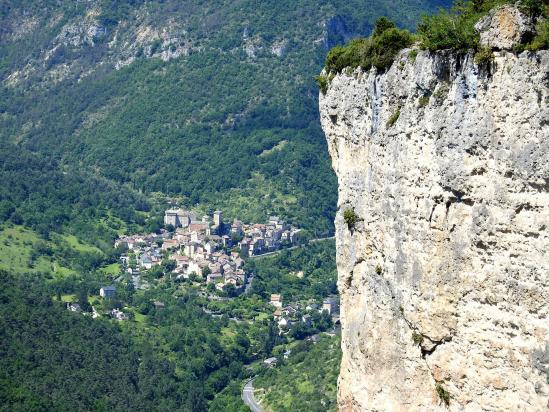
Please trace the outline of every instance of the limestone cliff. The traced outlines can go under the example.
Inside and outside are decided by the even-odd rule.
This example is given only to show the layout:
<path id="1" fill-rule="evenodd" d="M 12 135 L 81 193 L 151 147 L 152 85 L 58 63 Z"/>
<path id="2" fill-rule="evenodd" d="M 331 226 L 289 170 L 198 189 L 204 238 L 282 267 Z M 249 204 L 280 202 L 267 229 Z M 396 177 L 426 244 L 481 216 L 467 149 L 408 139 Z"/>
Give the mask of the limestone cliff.
<path id="1" fill-rule="evenodd" d="M 403 51 L 386 73 L 357 70 L 336 76 L 320 100 L 321 120 L 339 183 L 339 209 L 336 219 L 337 256 L 341 297 L 343 358 L 340 372 L 338 403 L 341 411 L 371 411 L 446 410 L 440 395 L 449 394 L 449 410 L 543 411 L 549 409 L 549 51 L 514 53 L 498 50 L 490 67 L 479 68 L 471 55 Z M 344 210 L 353 210 L 359 222 L 349 226 L 343 219 Z"/>

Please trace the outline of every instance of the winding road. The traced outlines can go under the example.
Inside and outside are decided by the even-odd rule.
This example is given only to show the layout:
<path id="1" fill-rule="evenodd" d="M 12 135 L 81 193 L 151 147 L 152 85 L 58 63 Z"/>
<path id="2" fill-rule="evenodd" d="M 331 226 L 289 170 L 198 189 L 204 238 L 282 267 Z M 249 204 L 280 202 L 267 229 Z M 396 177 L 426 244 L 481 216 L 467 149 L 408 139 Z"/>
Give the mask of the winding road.
<path id="1" fill-rule="evenodd" d="M 254 398 L 253 377 L 245 385 L 242 391 L 242 399 L 252 412 L 264 412 L 264 410 Z M 289 248 L 281 249 L 276 251 L 270 252 L 263 254 L 250 257 L 251 258 L 258 258 L 270 256 L 275 255 L 280 253 L 284 250 L 291 250 L 306 246 L 306 245 L 297 245 Z M 333 239 L 336 237 L 331 235 L 330 237 L 318 238 L 310 240 L 308 243 L 313 243 Z M 247 292 L 254 277 L 250 277 L 249 281 L 246 285 L 245 291 Z"/>
<path id="2" fill-rule="evenodd" d="M 307 243 L 293 246 L 286 248 L 279 249 L 274 251 L 261 254 L 257 255 L 250 256 L 249 259 L 257 259 L 271 256 L 279 254 L 284 251 L 294 250 L 300 248 L 304 247 L 311 243 L 314 243 L 328 240 L 335 239 L 335 236 L 328 236 L 330 237 L 317 238 L 309 240 Z"/>
<path id="3" fill-rule="evenodd" d="M 264 412 L 263 408 L 258 404 L 254 397 L 253 379 L 250 379 L 246 384 L 243 389 L 242 394 L 242 398 L 245 404 L 249 407 L 252 412 Z"/>

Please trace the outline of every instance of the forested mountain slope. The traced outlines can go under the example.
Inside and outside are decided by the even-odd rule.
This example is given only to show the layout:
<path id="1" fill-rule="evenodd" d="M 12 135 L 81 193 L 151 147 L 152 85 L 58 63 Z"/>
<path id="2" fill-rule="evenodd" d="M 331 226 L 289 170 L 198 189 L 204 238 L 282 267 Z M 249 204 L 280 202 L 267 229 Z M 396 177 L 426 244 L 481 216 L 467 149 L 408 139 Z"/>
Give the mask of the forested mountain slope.
<path id="1" fill-rule="evenodd" d="M 336 184 L 318 119 L 318 91 L 312 77 L 319 72 L 328 48 L 369 32 L 376 17 L 387 14 L 402 26 L 412 28 L 420 15 L 450 2 L 441 0 L 277 1 L 8 0 L 0 2 L 0 270 L 3 289 L 0 295 L 0 383 L 0 410 L 207 410 L 239 410 L 238 384 L 247 372 L 243 365 L 272 355 L 271 318 L 231 324 L 228 318 L 213 319 L 199 308 L 206 304 L 190 284 L 182 285 L 170 277 L 154 280 L 155 287 L 144 291 L 119 283 L 117 304 L 133 315 L 126 324 L 68 312 L 60 302 L 76 300 L 101 305 L 98 288 L 115 282 L 119 253 L 111 247 L 118 233 L 158 230 L 164 196 L 177 197 L 187 207 L 221 208 L 228 218 L 259 221 L 274 213 L 318 234 L 331 232 L 336 203 Z M 290 294 L 329 293 L 335 286 L 328 270 L 319 270 L 334 257 L 314 251 L 322 262 L 311 266 L 311 278 L 289 280 L 286 271 L 276 277 L 258 274 L 255 287 L 249 300 L 257 305 L 272 289 Z M 299 260 L 300 249 L 287 256 L 306 268 L 311 255 Z M 156 300 L 165 303 L 164 309 L 150 308 Z"/>
<path id="2" fill-rule="evenodd" d="M 260 219 L 268 213 L 278 213 L 319 232 L 330 230 L 335 206 L 336 187 L 318 121 L 317 90 L 311 77 L 318 72 L 327 48 L 356 36 L 368 34 L 377 15 L 389 15 L 401 26 L 412 27 L 420 14 L 449 3 L 442 0 L 402 0 L 397 4 L 385 0 L 316 2 L 311 0 L 291 1 L 159 1 L 147 2 L 139 0 L 78 2 L 70 1 L 4 1 L 0 7 L 0 140 L 57 160 L 67 173 L 92 173 L 139 191 L 182 196 L 187 205 L 201 204 L 222 209 L 246 219 Z"/>

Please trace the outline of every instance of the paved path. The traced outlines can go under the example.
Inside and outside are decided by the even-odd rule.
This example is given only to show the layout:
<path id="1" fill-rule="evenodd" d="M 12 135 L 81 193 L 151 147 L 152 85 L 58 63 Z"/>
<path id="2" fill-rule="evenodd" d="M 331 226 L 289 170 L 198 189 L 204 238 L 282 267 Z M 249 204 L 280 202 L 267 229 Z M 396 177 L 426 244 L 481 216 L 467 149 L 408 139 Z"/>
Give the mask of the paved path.
<path id="1" fill-rule="evenodd" d="M 322 241 L 328 240 L 335 239 L 335 236 L 329 236 L 331 237 L 318 238 L 310 240 L 309 243 L 321 242 Z"/>
<path id="2" fill-rule="evenodd" d="M 264 412 L 263 408 L 258 404 L 254 397 L 253 379 L 250 379 L 246 384 L 243 389 L 242 394 L 242 398 L 245 404 L 249 407 L 252 412 Z"/>
<path id="3" fill-rule="evenodd" d="M 271 256 L 276 255 L 284 251 L 294 250 L 298 248 L 302 248 L 308 245 L 306 244 L 319 242 L 332 239 L 335 239 L 335 236 L 330 236 L 332 237 L 318 238 L 309 240 L 308 243 L 300 245 L 292 246 L 293 247 L 279 249 L 275 251 L 269 252 L 263 254 L 255 255 L 248 258 L 250 259 L 257 259 Z"/>
<path id="4" fill-rule="evenodd" d="M 253 279 L 254 277 L 252 273 L 248 278 L 246 283 L 245 286 L 244 292 L 246 295 L 249 291 L 252 284 Z"/>

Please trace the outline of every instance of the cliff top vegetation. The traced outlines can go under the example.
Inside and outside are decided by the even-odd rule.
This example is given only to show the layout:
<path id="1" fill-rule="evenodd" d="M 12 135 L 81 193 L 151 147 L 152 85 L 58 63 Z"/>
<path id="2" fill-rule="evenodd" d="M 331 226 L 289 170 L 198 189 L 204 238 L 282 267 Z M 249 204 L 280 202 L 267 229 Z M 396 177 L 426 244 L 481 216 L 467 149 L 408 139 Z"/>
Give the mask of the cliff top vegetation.
<path id="1" fill-rule="evenodd" d="M 515 4 L 524 13 L 534 17 L 536 23 L 536 34 L 526 42 L 515 49 L 516 51 L 545 49 L 549 47 L 549 6 L 545 0 L 523 0 L 519 1 L 491 0 L 481 0 L 461 1 L 457 0 L 450 10 L 442 9 L 437 13 L 431 16 L 425 15 L 417 26 L 416 33 L 412 34 L 406 30 L 398 29 L 394 23 L 385 17 L 378 19 L 371 34 L 368 38 L 353 39 L 344 46 L 337 46 L 330 50 L 325 61 L 324 68 L 327 76 L 317 76 L 317 82 L 323 92 L 326 90 L 328 81 L 332 78 L 334 73 L 339 73 L 348 68 L 361 67 L 366 70 L 371 68 L 384 69 L 390 67 L 395 57 L 399 51 L 416 43 L 422 50 L 428 50 L 432 52 L 440 50 L 453 50 L 459 52 L 470 50 L 477 52 L 482 52 L 479 33 L 475 29 L 475 24 L 495 7 L 506 4 Z"/>

